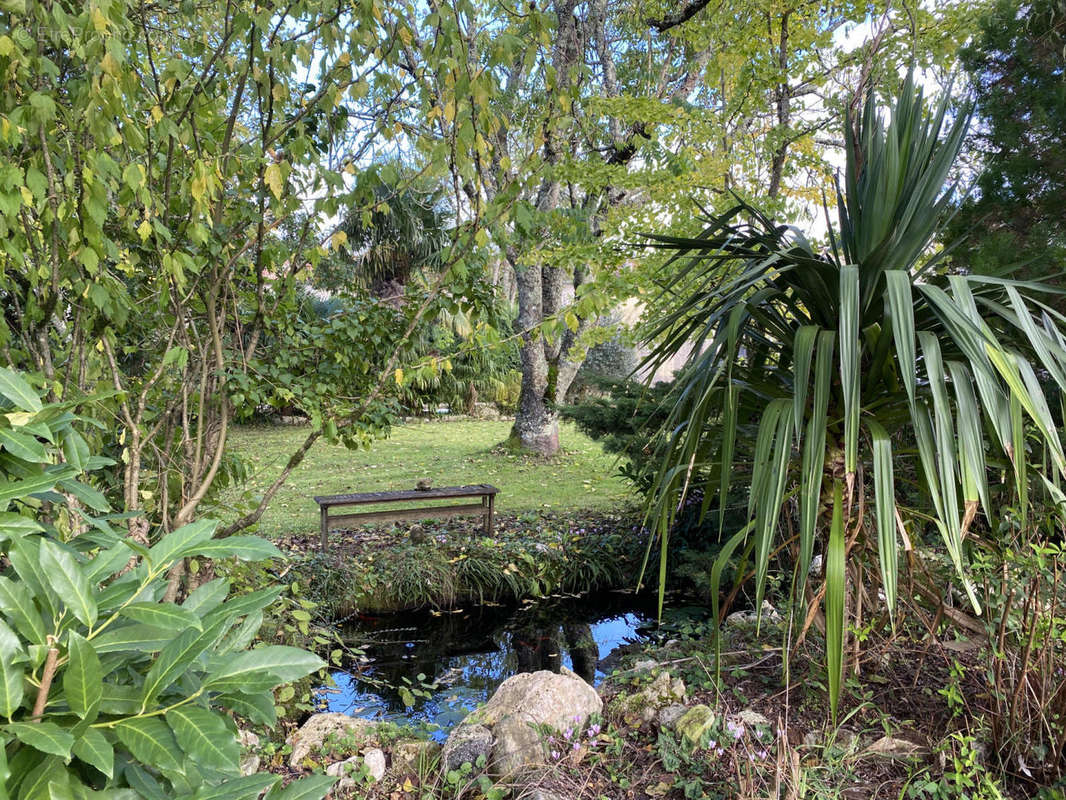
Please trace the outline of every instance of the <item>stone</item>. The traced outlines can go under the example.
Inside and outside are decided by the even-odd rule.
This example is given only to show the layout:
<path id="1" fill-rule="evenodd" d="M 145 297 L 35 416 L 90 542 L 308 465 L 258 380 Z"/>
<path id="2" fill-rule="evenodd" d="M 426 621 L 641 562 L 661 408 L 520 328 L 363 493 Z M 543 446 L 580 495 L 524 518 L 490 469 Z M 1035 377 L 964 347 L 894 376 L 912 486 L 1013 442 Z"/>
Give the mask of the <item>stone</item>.
<path id="1" fill-rule="evenodd" d="M 781 616 L 769 602 L 764 599 L 761 609 L 761 617 L 755 610 L 739 611 L 730 614 L 725 618 L 726 625 L 737 627 L 755 627 L 762 623 L 777 625 L 783 621 Z"/>
<path id="2" fill-rule="evenodd" d="M 558 730 L 583 725 L 590 715 L 602 713 L 602 701 L 595 689 L 573 672 L 564 668 L 559 674 L 544 670 L 514 675 L 504 681 L 486 704 L 472 715 L 478 723 L 491 727 L 506 717 L 513 716 L 535 725 L 542 725 Z"/>
<path id="3" fill-rule="evenodd" d="M 260 756 L 254 753 L 249 753 L 241 757 L 239 767 L 241 776 L 248 776 L 258 772 L 261 762 Z"/>
<path id="4" fill-rule="evenodd" d="M 886 735 L 878 739 L 866 748 L 865 753 L 873 755 L 878 755 L 890 758 L 898 758 L 905 759 L 920 754 L 925 748 L 911 741 Z"/>
<path id="5" fill-rule="evenodd" d="M 531 794 L 520 796 L 521 800 L 568 800 L 568 799 L 552 792 L 541 789 L 534 789 Z"/>
<path id="6" fill-rule="evenodd" d="M 677 721 L 682 718 L 689 709 L 685 706 L 678 703 L 674 703 L 666 706 L 658 710 L 657 721 L 661 728 L 671 729 L 675 728 Z"/>
<path id="7" fill-rule="evenodd" d="M 652 671 L 659 667 L 658 662 L 652 659 L 643 659 L 635 663 L 631 669 L 632 672 L 643 672 Z"/>
<path id="8" fill-rule="evenodd" d="M 750 728 L 766 727 L 770 727 L 771 723 L 765 716 L 751 709 L 745 709 L 732 716 L 734 720 Z"/>
<path id="9" fill-rule="evenodd" d="M 621 710 L 625 716 L 637 716 L 644 721 L 650 722 L 656 718 L 658 709 L 668 705 L 685 702 L 687 691 L 683 681 L 679 678 L 673 679 L 668 672 L 662 670 L 650 684 L 640 691 L 621 700 Z"/>
<path id="10" fill-rule="evenodd" d="M 386 760 L 384 752 L 380 749 L 376 748 L 372 748 L 365 751 L 363 755 L 363 762 L 369 774 L 375 782 L 379 781 L 384 777 L 386 770 Z"/>
<path id="11" fill-rule="evenodd" d="M 303 761 L 315 750 L 321 748 L 328 738 L 332 736 L 352 741 L 354 748 L 369 743 L 372 738 L 374 728 L 373 723 L 341 713 L 315 713 L 288 739 L 292 749 L 289 764 L 292 769 L 302 769 Z"/>
<path id="12" fill-rule="evenodd" d="M 355 755 L 343 760 L 329 764 L 325 769 L 325 775 L 332 777 L 344 778 L 351 772 L 358 770 L 360 762 L 362 759 L 360 755 Z"/>
<path id="13" fill-rule="evenodd" d="M 682 739 L 691 745 L 697 745 L 705 733 L 713 727 L 716 721 L 716 717 L 713 711 L 707 705 L 699 704 L 688 709 L 677 721 L 675 727 L 677 733 L 681 735 Z"/>
<path id="14" fill-rule="evenodd" d="M 435 741 L 413 739 L 399 741 L 392 748 L 391 753 L 394 772 L 420 774 L 433 765 L 440 754 L 440 747 Z"/>
<path id="15" fill-rule="evenodd" d="M 247 776 L 258 772 L 262 760 L 256 751 L 260 745 L 260 737 L 252 731 L 238 728 L 238 742 L 242 751 L 239 767 L 242 775 Z"/>
<path id="16" fill-rule="evenodd" d="M 474 764 L 482 756 L 488 758 L 491 754 L 493 743 L 493 735 L 491 730 L 484 725 L 470 723 L 465 721 L 450 733 L 442 749 L 442 766 L 445 771 L 455 770 L 465 763 Z"/>
<path id="17" fill-rule="evenodd" d="M 542 765 L 545 761 L 544 747 L 540 735 L 534 726 L 516 716 L 508 716 L 493 727 L 494 740 L 493 745 L 491 771 L 494 775 L 502 777 L 514 776 L 531 767 Z"/>

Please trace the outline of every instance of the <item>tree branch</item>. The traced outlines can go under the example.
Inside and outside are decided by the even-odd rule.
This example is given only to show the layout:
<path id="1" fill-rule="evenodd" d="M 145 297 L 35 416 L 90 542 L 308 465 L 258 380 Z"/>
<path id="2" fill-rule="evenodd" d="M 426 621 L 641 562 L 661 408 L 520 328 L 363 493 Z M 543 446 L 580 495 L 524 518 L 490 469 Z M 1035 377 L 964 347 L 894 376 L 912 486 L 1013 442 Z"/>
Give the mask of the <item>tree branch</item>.
<path id="1" fill-rule="evenodd" d="M 678 11 L 661 19 L 646 19 L 646 24 L 661 33 L 678 26 L 686 22 L 702 10 L 709 4 L 710 0 L 690 0 L 690 2 Z"/>

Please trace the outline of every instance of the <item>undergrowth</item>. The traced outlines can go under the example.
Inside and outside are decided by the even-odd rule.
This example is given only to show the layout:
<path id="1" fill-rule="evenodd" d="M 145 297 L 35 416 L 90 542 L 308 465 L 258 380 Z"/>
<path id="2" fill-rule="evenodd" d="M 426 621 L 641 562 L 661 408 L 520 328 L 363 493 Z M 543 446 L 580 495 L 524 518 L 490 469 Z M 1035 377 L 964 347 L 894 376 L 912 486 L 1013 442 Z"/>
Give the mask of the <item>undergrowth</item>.
<path id="1" fill-rule="evenodd" d="M 443 608 L 469 602 L 510 602 L 556 594 L 634 587 L 647 540 L 629 517 L 604 514 L 569 518 L 531 514 L 501 519 L 491 538 L 462 523 L 425 522 L 426 539 L 415 543 L 404 528 L 373 529 L 347 533 L 334 532 L 328 552 L 314 550 L 310 537 L 294 538 L 280 543 L 295 555 L 292 574 L 317 604 L 323 617 L 340 617 L 356 611 L 382 613 L 426 607 Z"/>

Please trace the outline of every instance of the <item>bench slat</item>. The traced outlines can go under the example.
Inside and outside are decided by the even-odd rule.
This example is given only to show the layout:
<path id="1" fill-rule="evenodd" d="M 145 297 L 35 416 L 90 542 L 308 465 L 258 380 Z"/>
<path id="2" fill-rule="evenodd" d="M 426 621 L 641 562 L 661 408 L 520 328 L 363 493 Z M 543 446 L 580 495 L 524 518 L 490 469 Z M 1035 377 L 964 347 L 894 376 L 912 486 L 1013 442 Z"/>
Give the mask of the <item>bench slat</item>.
<path id="1" fill-rule="evenodd" d="M 419 489 L 318 496 L 313 498 L 318 505 L 325 508 L 340 505 L 359 505 L 373 503 L 396 502 L 425 499 L 444 499 L 494 495 L 500 492 L 497 488 L 488 484 L 434 488 L 426 490 Z"/>

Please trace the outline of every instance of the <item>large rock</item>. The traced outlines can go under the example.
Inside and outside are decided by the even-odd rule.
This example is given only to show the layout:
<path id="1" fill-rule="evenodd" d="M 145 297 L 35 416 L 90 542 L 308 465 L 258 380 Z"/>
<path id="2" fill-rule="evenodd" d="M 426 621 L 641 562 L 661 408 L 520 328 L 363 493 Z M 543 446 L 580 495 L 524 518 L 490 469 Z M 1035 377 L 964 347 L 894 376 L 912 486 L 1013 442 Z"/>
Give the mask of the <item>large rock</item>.
<path id="1" fill-rule="evenodd" d="M 693 746 L 698 745 L 705 733 L 713 727 L 716 721 L 716 717 L 714 713 L 708 706 L 701 704 L 688 709 L 685 713 L 676 723 L 675 729 L 685 742 Z"/>
<path id="2" fill-rule="evenodd" d="M 488 759 L 492 752 L 493 734 L 491 730 L 484 725 L 466 721 L 452 730 L 442 749 L 442 767 L 447 771 L 456 769 L 465 763 L 475 764 L 479 757 L 484 756 Z"/>
<path id="3" fill-rule="evenodd" d="M 545 762 L 543 741 L 536 728 L 531 724 L 514 716 L 509 716 L 497 723 L 492 730 L 494 735 L 492 773 L 502 776 L 509 776 L 518 774 L 528 768 L 540 765 Z"/>
<path id="4" fill-rule="evenodd" d="M 321 748 L 329 737 L 334 736 L 342 741 L 350 742 L 354 750 L 369 743 L 373 737 L 373 723 L 341 713 L 321 713 L 312 715 L 289 739 L 292 750 L 289 762 L 290 767 L 294 769 L 302 768 L 304 760 L 316 750 Z"/>
<path id="5" fill-rule="evenodd" d="M 592 715 L 602 713 L 603 704 L 595 689 L 571 671 L 564 668 L 560 673 L 544 671 L 514 675 L 503 682 L 485 706 L 468 716 L 462 725 L 452 731 L 443 748 L 443 768 L 450 771 L 466 761 L 475 762 L 478 755 L 486 754 L 493 775 L 510 776 L 526 768 L 545 764 L 545 755 L 541 735 L 543 729 L 562 731 L 581 729 Z"/>
<path id="6" fill-rule="evenodd" d="M 513 717 L 535 725 L 542 725 L 560 730 L 583 725 L 590 715 L 602 713 L 602 701 L 595 689 L 571 671 L 564 668 L 562 672 L 539 671 L 514 675 L 503 682 L 486 705 L 473 714 L 479 723 L 491 727 L 506 717 Z"/>

